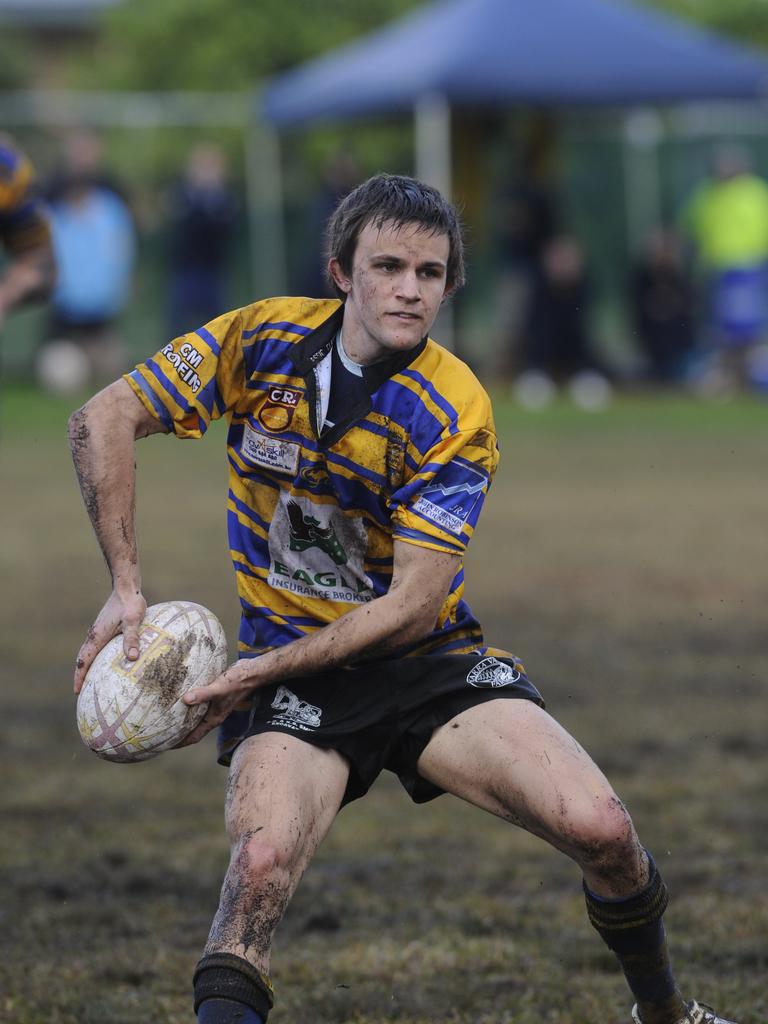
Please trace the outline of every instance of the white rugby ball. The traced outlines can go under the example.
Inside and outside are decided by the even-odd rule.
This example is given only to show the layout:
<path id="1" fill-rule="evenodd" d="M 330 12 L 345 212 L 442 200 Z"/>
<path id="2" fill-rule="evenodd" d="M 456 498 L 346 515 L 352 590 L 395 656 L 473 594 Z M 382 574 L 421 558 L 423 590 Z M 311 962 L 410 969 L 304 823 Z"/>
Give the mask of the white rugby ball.
<path id="1" fill-rule="evenodd" d="M 136 762 L 148 759 L 177 745 L 202 720 L 208 705 L 186 706 L 181 698 L 189 689 L 209 683 L 226 668 L 228 655 L 226 638 L 220 622 L 212 612 L 197 603 L 171 600 L 148 608 L 139 633 L 139 658 L 131 662 L 123 654 L 123 634 L 115 637 L 99 652 L 87 674 L 77 702 L 77 726 L 83 742 L 100 757 L 113 762 Z"/>

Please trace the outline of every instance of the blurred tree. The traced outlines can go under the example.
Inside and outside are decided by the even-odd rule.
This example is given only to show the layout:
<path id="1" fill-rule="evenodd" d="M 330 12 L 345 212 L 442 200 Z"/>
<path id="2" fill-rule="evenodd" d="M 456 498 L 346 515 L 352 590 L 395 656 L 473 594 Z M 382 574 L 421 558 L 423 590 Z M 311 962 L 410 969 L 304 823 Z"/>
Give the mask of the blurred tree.
<path id="1" fill-rule="evenodd" d="M 680 0 L 650 0 L 650 4 L 688 20 L 697 22 L 717 32 L 728 35 L 747 44 L 768 49 L 768 2 L 763 0 Z"/>
<path id="2" fill-rule="evenodd" d="M 333 0 L 236 0 L 130 0 L 107 13 L 105 27 L 91 60 L 73 62 L 71 72 L 72 84 L 90 88 L 230 90 L 244 88 L 273 73 L 285 69 L 357 37 L 422 4 L 426 0 Z M 768 0 L 639 0 L 644 3 L 747 42 L 768 48 Z M 3 39 L 0 57 L 17 54 Z"/>
<path id="3" fill-rule="evenodd" d="M 24 32 L 0 22 L 0 89 L 5 90 L 21 88 L 28 84 L 29 66 L 29 49 L 28 40 Z"/>
<path id="4" fill-rule="evenodd" d="M 337 0 L 330 4 L 325 0 L 251 0 L 133 0 L 111 11 L 105 21 L 105 29 L 90 62 L 72 71 L 77 84 L 87 87 L 158 90 L 234 90 L 248 87 L 268 75 L 287 68 L 367 32 L 418 5 L 418 0 Z"/>

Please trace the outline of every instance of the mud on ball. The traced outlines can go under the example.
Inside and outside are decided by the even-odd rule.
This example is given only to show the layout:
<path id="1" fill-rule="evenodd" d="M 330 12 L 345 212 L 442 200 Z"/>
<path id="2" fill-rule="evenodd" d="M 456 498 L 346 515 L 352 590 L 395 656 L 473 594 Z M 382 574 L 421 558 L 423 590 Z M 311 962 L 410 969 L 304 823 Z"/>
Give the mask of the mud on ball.
<path id="1" fill-rule="evenodd" d="M 83 742 L 100 757 L 109 761 L 130 763 L 145 760 L 174 747 L 196 726 L 205 714 L 208 705 L 187 706 L 182 699 L 187 691 L 210 682 L 227 667 L 227 642 L 222 626 L 214 614 L 199 604 L 183 601 L 170 601 L 149 607 L 139 632 L 140 653 L 137 661 L 128 661 L 123 652 L 123 636 L 119 635 L 109 642 L 97 656 L 88 672 L 77 701 L 77 726 Z"/>

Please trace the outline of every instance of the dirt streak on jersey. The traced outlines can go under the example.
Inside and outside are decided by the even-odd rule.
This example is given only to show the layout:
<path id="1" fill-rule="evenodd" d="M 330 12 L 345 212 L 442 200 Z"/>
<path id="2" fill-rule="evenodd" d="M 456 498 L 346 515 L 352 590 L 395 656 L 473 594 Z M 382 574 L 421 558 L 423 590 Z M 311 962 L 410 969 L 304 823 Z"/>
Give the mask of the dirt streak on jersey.
<path id="1" fill-rule="evenodd" d="M 49 229 L 43 210 L 42 204 L 33 192 L 33 174 L 31 164 L 20 152 L 0 138 L 0 240 L 10 253 L 17 255 L 47 240 L 49 236 Z"/>
<path id="2" fill-rule="evenodd" d="M 392 577 L 394 540 L 462 556 L 473 531 L 499 457 L 489 398 L 467 366 L 429 338 L 412 351 L 365 369 L 365 400 L 329 432 L 320 433 L 323 377 L 344 311 L 338 301 L 276 297 L 225 314 L 195 332 L 176 339 L 125 377 L 148 410 L 181 438 L 200 438 L 211 420 L 226 414 L 230 424 L 227 443 L 229 462 L 228 531 L 242 609 L 239 649 L 244 654 L 260 653 L 307 634 L 387 591 Z M 432 634 L 408 650 L 409 654 L 465 652 L 484 647 L 480 627 L 462 596 L 465 576 L 461 563 Z"/>

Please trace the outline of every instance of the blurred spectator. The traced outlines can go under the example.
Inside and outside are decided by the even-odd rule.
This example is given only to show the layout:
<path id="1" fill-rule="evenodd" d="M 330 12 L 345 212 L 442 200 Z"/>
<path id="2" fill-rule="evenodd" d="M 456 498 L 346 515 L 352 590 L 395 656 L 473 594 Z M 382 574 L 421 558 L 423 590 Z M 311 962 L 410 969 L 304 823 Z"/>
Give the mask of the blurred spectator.
<path id="1" fill-rule="evenodd" d="M 698 263 L 704 282 L 708 332 L 718 358 L 714 373 L 719 387 L 726 389 L 751 383 L 751 364 L 768 327 L 768 184 L 752 172 L 748 152 L 738 147 L 725 147 L 715 151 L 712 176 L 698 187 L 683 211 L 682 224 L 694 246 Z"/>
<path id="2" fill-rule="evenodd" d="M 500 340 L 499 350 L 505 353 L 509 364 L 514 368 L 519 359 L 523 333 L 530 316 L 531 303 L 541 280 L 543 251 L 555 235 L 557 218 L 554 198 L 546 188 L 536 180 L 526 159 L 520 177 L 504 190 L 494 207 L 495 250 L 497 263 L 496 330 Z"/>
<path id="3" fill-rule="evenodd" d="M 42 383 L 56 390 L 70 391 L 89 383 L 111 380 L 125 368 L 126 359 L 116 322 L 128 299 L 135 255 L 135 233 L 133 219 L 119 188 L 104 169 L 101 141 L 90 132 L 78 130 L 65 140 L 63 167 L 52 182 L 49 191 L 49 209 L 58 277 L 52 300 L 53 310 L 46 343 L 39 354 L 38 367 Z"/>
<path id="4" fill-rule="evenodd" d="M 346 150 L 341 150 L 330 159 L 324 169 L 319 189 L 308 206 L 306 221 L 306 237 L 315 241 L 307 248 L 307 257 L 301 272 L 299 293 L 307 296 L 334 297 L 335 293 L 328 281 L 324 254 L 317 245 L 316 240 L 324 238 L 326 224 L 338 204 L 362 179 L 360 168 L 353 154 Z"/>
<path id="5" fill-rule="evenodd" d="M 553 238 L 543 249 L 541 272 L 533 287 L 526 333 L 521 351 L 523 372 L 517 379 L 514 389 L 515 396 L 523 404 L 531 406 L 543 405 L 552 397 L 558 387 L 565 386 L 577 403 L 587 408 L 599 408 L 607 402 L 611 393 L 608 371 L 596 353 L 590 336 L 589 317 L 591 298 L 584 252 L 578 240 L 569 235 L 560 235 Z"/>
<path id="6" fill-rule="evenodd" d="M 35 192 L 32 166 L 8 136 L 0 134 L 0 242 L 8 258 L 0 278 L 0 331 L 8 313 L 24 302 L 45 297 L 51 290 L 54 280 L 54 266 L 49 229 L 42 203 Z"/>
<path id="7" fill-rule="evenodd" d="M 647 378 L 654 382 L 665 384 L 683 382 L 688 374 L 695 346 L 695 304 L 693 284 L 684 264 L 679 236 L 674 230 L 660 226 L 652 232 L 642 256 L 633 269 L 630 285 L 632 313 L 638 346 L 645 359 Z"/>
<path id="8" fill-rule="evenodd" d="M 188 157 L 183 177 L 175 189 L 172 198 L 170 246 L 170 329 L 173 337 L 197 328 L 220 314 L 228 305 L 225 293 L 226 271 L 237 223 L 238 203 L 227 179 L 227 164 L 223 151 L 214 143 L 201 143 L 193 148 Z"/>

